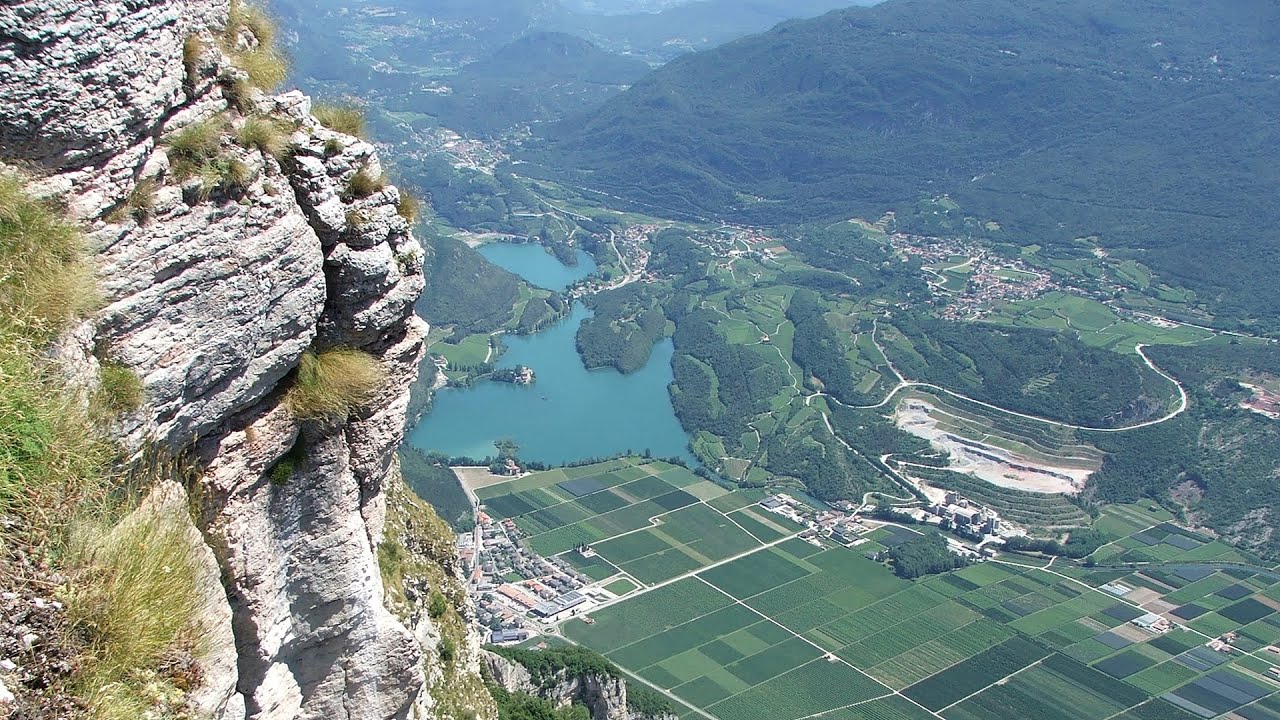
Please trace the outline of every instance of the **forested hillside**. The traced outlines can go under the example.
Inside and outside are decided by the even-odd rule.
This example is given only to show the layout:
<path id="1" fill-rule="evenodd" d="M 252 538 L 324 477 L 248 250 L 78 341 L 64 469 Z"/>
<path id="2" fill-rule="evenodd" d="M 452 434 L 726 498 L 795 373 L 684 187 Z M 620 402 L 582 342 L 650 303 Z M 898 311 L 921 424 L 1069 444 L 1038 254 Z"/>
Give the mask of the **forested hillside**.
<path id="1" fill-rule="evenodd" d="M 640 208 L 763 224 L 878 214 L 926 195 L 951 194 L 967 213 L 998 222 L 988 231 L 1004 242 L 1047 245 L 1095 235 L 1106 250 L 1139 258 L 1167 282 L 1188 287 L 1226 322 L 1274 327 L 1280 290 L 1255 272 L 1280 265 L 1280 206 L 1271 201 L 1280 179 L 1280 139 L 1273 113 L 1280 102 L 1280 7 L 1271 2 L 1140 2 L 999 0 L 947 3 L 934 0 L 892 0 L 872 8 L 854 8 L 781 25 L 770 32 L 676 59 L 585 119 L 559 125 L 528 155 L 558 169 L 549 172 L 573 183 L 624 197 Z"/>
<path id="2" fill-rule="evenodd" d="M 1280 386 L 1280 353 L 1271 345 L 1217 341 L 1198 347 L 1162 347 L 1149 349 L 1152 358 L 1183 380 L 1191 396 L 1190 411 L 1173 421 L 1130 433 L 1096 434 L 1089 440 L 1109 453 L 1101 471 L 1093 480 L 1093 492 L 1105 501 L 1120 502 L 1144 496 L 1162 498 L 1184 507 L 1192 522 L 1215 529 L 1227 540 L 1244 544 L 1270 556 L 1280 552 L 1280 536 L 1276 532 L 1280 494 L 1276 479 L 1280 472 L 1280 422 L 1240 406 L 1251 394 L 1241 382 L 1274 390 Z"/>
<path id="3" fill-rule="evenodd" d="M 557 119 L 595 106 L 649 72 L 649 66 L 641 60 L 605 52 L 586 40 L 561 33 L 537 32 L 520 38 L 498 50 L 495 54 L 465 66 L 455 75 L 446 79 L 448 92 L 417 94 L 387 101 L 387 108 L 421 112 L 434 116 L 440 125 L 462 131 L 496 133 L 519 124 Z"/>
<path id="4" fill-rule="evenodd" d="M 435 234 L 428 236 L 426 269 L 427 287 L 417 305 L 417 312 L 434 326 L 454 326 L 453 337 L 459 339 L 477 332 L 490 332 L 508 320 L 519 293 L 520 279 L 514 275 L 486 261 L 477 251 L 458 240 Z"/>

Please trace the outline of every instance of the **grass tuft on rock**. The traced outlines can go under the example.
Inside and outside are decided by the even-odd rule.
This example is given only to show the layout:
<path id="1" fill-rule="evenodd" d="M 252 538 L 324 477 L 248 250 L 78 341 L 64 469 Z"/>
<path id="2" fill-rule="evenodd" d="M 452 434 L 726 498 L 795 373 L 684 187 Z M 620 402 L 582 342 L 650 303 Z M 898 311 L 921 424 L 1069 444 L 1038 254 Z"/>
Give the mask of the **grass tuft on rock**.
<path id="1" fill-rule="evenodd" d="M 286 80 L 289 68 L 287 59 L 276 47 L 277 28 L 275 22 L 262 8 L 237 0 L 232 0 L 224 40 L 224 47 L 236 66 L 246 74 L 251 85 L 265 91 L 274 91 Z M 245 44 L 244 34 L 252 36 L 253 42 Z"/>
<path id="2" fill-rule="evenodd" d="M 286 156 L 289 145 L 289 129 L 282 123 L 273 119 L 259 116 L 248 117 L 237 133 L 237 142 L 245 148 L 256 149 L 278 160 L 282 159 Z"/>
<path id="3" fill-rule="evenodd" d="M 197 641 L 192 629 L 201 604 L 196 588 L 198 569 L 196 553 L 183 524 L 185 518 L 140 510 L 109 529 L 88 524 L 73 533 L 66 559 L 76 575 L 66 601 L 69 617 L 85 645 L 76 679 L 76 693 L 85 701 L 93 720 L 124 720 L 145 717 L 157 703 L 157 686 L 163 682 L 174 696 L 174 682 L 160 669 L 177 665 L 196 651 Z"/>
<path id="4" fill-rule="evenodd" d="M 91 268 L 83 258 L 83 238 L 78 228 L 61 217 L 60 213 L 48 203 L 30 198 L 24 192 L 22 178 L 14 176 L 0 176 L 0 331 L 16 333 L 32 340 L 46 340 L 72 320 L 95 307 L 98 300 Z"/>
<path id="5" fill-rule="evenodd" d="M 188 88 L 194 87 L 196 80 L 199 76 L 200 61 L 206 50 L 205 42 L 197 35 L 186 36 L 183 46 L 183 64 L 185 72 L 184 81 Z"/>
<path id="6" fill-rule="evenodd" d="M 133 369 L 117 361 L 109 360 L 101 363 L 99 375 L 100 385 L 93 399 L 95 406 L 111 414 L 118 414 L 138 409 L 145 400 L 145 391 L 141 380 Z"/>
<path id="7" fill-rule="evenodd" d="M 222 153 L 222 138 L 226 131 L 226 118 L 220 114 L 208 119 L 194 123 L 170 135 L 167 140 L 172 172 L 181 181 L 199 174 L 202 167 L 211 162 Z"/>
<path id="8" fill-rule="evenodd" d="M 312 115 L 322 125 L 331 130 L 364 139 L 366 131 L 366 123 L 364 110 L 356 105 L 345 103 L 317 102 L 312 109 Z"/>
<path id="9" fill-rule="evenodd" d="M 286 404 L 296 418 L 307 420 L 313 420 L 345 417 L 353 410 L 369 401 L 385 381 L 385 370 L 377 359 L 365 352 L 349 348 L 335 348 L 318 352 L 310 351 L 303 354 L 292 386 L 286 396 Z"/>
<path id="10" fill-rule="evenodd" d="M 385 177 L 371 173 L 368 169 L 362 168 L 348 180 L 344 195 L 349 200 L 366 198 L 384 189 L 387 185 Z"/>
<path id="11" fill-rule="evenodd" d="M 227 27 L 226 31 L 229 39 L 233 41 L 238 34 L 247 31 L 261 44 L 272 46 L 275 42 L 277 30 L 275 23 L 261 7 L 239 0 L 231 0 L 229 8 Z"/>
<path id="12" fill-rule="evenodd" d="M 286 58 L 273 47 L 261 46 L 253 50 L 234 55 L 234 63 L 248 75 L 248 82 L 255 87 L 268 92 L 278 89 L 284 82 L 288 75 L 289 66 Z"/>
<path id="13" fill-rule="evenodd" d="M 402 188 L 399 188 L 399 199 L 397 203 L 397 213 L 411 225 L 415 224 L 421 215 L 422 206 L 422 202 Z"/>
<path id="14" fill-rule="evenodd" d="M 130 217 L 141 223 L 154 215 L 156 196 L 158 185 L 154 179 L 148 178 L 138 182 L 130 193 L 121 204 L 111 211 L 105 218 L 108 222 L 119 223 Z"/>
<path id="15" fill-rule="evenodd" d="M 226 193 L 240 193 L 247 189 L 253 179 L 252 174 L 247 165 L 237 158 L 221 157 L 202 165 L 199 172 L 200 183 L 197 189 L 197 195 L 200 200 L 207 201 L 218 191 Z"/>

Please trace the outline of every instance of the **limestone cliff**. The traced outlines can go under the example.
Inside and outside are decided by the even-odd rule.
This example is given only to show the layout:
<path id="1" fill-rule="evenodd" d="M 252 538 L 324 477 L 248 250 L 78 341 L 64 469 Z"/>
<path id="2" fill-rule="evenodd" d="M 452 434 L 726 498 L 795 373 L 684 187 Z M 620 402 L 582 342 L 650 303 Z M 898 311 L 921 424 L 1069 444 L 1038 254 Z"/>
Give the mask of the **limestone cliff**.
<path id="1" fill-rule="evenodd" d="M 674 714 L 650 715 L 629 708 L 626 681 L 618 675 L 594 672 L 574 674 L 562 670 L 538 683 L 525 667 L 493 652 L 484 651 L 485 670 L 493 682 L 508 692 L 525 693 L 544 698 L 561 707 L 576 703 L 583 705 L 590 711 L 592 720 L 675 720 Z"/>
<path id="2" fill-rule="evenodd" d="M 400 213 L 397 188 L 366 180 L 383 174 L 371 144 L 323 127 L 310 114 L 310 100 L 296 92 L 275 96 L 249 89 L 233 55 L 258 43 L 252 27 L 227 32 L 230 0 L 10 0 L 0 5 L 0 161 L 39 177 L 30 191 L 61 200 L 89 230 L 103 299 L 99 313 L 61 340 L 56 354 L 72 382 L 91 386 L 99 360 L 108 358 L 138 373 L 146 401 L 118 430 L 131 446 L 186 450 L 203 470 L 189 489 L 195 505 L 193 532 L 208 559 L 205 615 L 212 642 L 192 704 L 202 714 L 221 719 L 371 719 L 493 715 L 493 708 L 479 684 L 478 649 L 461 621 L 467 611 L 443 552 L 411 553 L 432 542 L 414 535 L 429 526 L 430 508 L 388 509 L 388 489 L 400 493 L 393 453 L 403 437 L 409 385 L 417 375 L 426 327 L 412 312 L 423 286 L 421 248 Z M 356 348 L 380 360 L 388 378 L 375 397 L 345 417 L 303 421 L 283 401 L 304 351 L 338 347 Z M 200 169 L 182 168 L 178 136 L 191 127 L 216 133 Z M 265 120 L 284 135 L 281 148 L 247 139 L 247 124 Z M 395 573 L 379 567 L 391 531 L 397 552 L 417 559 Z M 447 617 L 432 617 L 420 604 L 439 591 L 457 604 Z M 159 507 L 186 508 L 169 487 Z M 481 690 L 443 700 L 443 686 Z"/>

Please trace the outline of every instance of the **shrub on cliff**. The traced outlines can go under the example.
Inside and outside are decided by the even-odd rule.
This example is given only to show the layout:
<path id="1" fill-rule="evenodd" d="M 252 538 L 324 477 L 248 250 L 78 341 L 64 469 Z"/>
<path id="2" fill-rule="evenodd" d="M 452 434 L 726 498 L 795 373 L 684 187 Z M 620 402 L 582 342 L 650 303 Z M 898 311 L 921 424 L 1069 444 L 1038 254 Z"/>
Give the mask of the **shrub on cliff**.
<path id="1" fill-rule="evenodd" d="M 317 102 L 312 109 L 312 115 L 323 126 L 331 130 L 360 138 L 365 138 L 365 118 L 363 109 L 352 104 L 323 102 Z"/>
<path id="2" fill-rule="evenodd" d="M 349 348 L 336 348 L 318 352 L 309 351 L 303 354 L 292 386 L 286 396 L 286 404 L 295 416 L 301 419 L 320 419 L 344 417 L 357 407 L 369 401 L 385 381 L 385 373 L 379 361 L 367 353 Z"/>
<path id="3" fill-rule="evenodd" d="M 99 375 L 100 385 L 93 399 L 96 405 L 109 413 L 116 414 L 134 410 L 141 406 L 145 399 L 145 392 L 140 378 L 131 368 L 117 361 L 108 360 L 101 364 Z"/>

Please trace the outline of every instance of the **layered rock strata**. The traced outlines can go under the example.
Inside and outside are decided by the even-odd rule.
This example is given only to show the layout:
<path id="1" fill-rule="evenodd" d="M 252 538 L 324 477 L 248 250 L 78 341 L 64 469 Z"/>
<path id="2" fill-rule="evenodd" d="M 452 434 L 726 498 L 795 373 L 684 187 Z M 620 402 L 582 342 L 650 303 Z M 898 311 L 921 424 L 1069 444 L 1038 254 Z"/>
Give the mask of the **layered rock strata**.
<path id="1" fill-rule="evenodd" d="M 398 213 L 399 191 L 389 184 L 353 194 L 353 176 L 382 176 L 375 149 L 363 140 L 325 129 L 310 114 L 310 100 L 297 92 L 276 96 L 249 91 L 225 46 L 253 45 L 253 37 L 225 40 L 229 0 L 19 0 L 0 5 L 0 161 L 37 174 L 36 192 L 60 199 L 89 229 L 103 294 L 101 312 L 59 344 L 58 355 L 73 381 L 91 384 L 99 360 L 122 362 L 141 377 L 147 402 L 120 427 L 130 446 L 183 451 L 197 459 L 204 472 L 190 489 L 196 509 L 193 533 L 209 563 L 206 616 L 212 635 L 234 641 L 213 643 L 204 660 L 204 688 L 193 694 L 193 705 L 215 718 L 362 720 L 432 716 L 440 704 L 430 695 L 445 671 L 431 617 L 410 612 L 412 629 L 387 609 L 379 555 L 387 518 L 386 487 L 395 481 L 394 454 L 403 436 L 410 384 L 417 375 L 426 327 L 412 312 L 423 285 L 421 248 Z M 372 400 L 346 418 L 301 422 L 283 401 L 304 351 L 337 347 L 358 348 L 381 361 L 388 379 Z M 217 160 L 233 180 L 180 172 L 171 138 L 200 124 L 218 127 Z M 282 152 L 266 152 L 236 138 L 250 117 L 269 120 L 286 135 Z M 448 672 L 479 676 L 475 661 Z M 492 715 L 492 705 L 476 701 L 475 717 Z M 277 470 L 290 457 L 290 473 Z"/>

